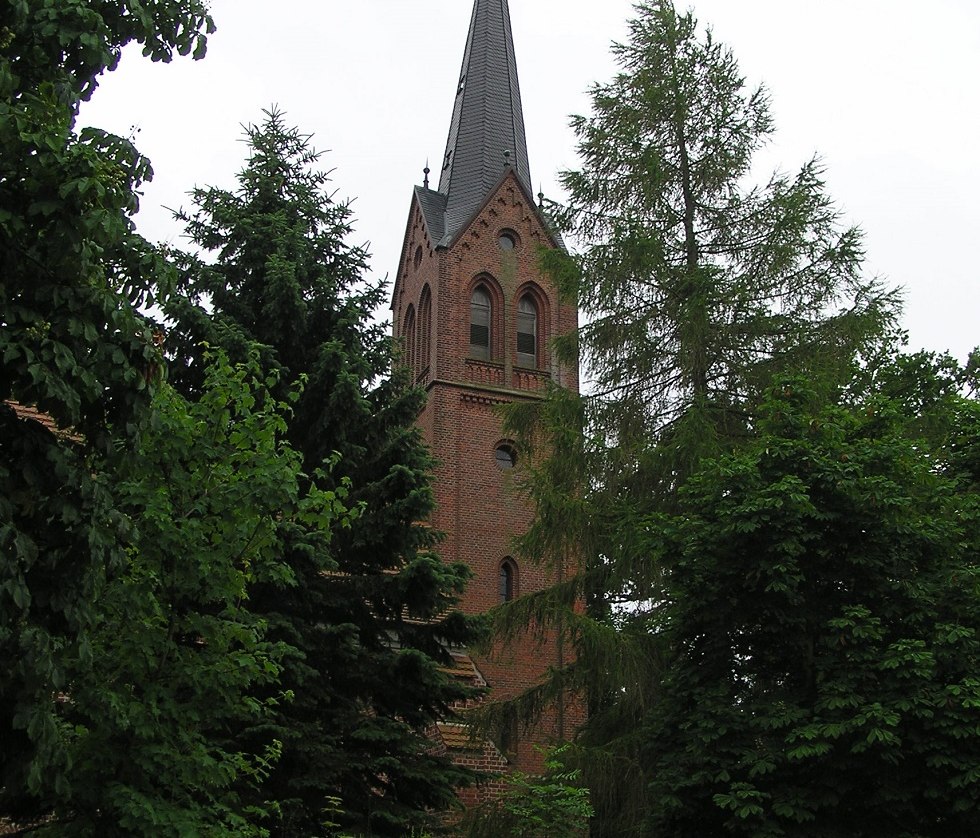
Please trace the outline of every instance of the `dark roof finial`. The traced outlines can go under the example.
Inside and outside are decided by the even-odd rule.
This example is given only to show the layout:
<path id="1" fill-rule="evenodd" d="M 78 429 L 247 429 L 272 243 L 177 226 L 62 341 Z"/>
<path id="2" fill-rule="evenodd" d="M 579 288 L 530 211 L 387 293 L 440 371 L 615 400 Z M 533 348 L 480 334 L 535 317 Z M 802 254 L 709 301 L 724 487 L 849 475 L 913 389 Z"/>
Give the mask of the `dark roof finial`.
<path id="1" fill-rule="evenodd" d="M 505 168 L 509 168 L 511 165 L 511 152 L 509 149 L 505 149 L 503 153 L 504 160 L 504 164 Z"/>
<path id="2" fill-rule="evenodd" d="M 539 208 L 544 209 L 544 200 L 545 196 L 544 195 L 543 188 L 539 183 L 539 191 L 537 195 L 538 199 L 538 204 Z"/>
<path id="3" fill-rule="evenodd" d="M 423 170 L 424 176 L 423 187 L 429 190 L 429 178 L 430 170 L 428 160 L 426 160 L 425 166 Z"/>

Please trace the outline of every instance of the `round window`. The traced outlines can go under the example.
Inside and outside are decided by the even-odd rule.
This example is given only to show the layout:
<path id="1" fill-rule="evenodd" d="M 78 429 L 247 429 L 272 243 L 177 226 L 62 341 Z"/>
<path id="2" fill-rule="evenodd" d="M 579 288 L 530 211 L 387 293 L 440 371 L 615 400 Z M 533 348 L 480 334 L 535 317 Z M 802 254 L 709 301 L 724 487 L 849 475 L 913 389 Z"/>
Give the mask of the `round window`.
<path id="1" fill-rule="evenodd" d="M 509 444 L 499 444 L 495 451 L 495 459 L 498 466 L 503 469 L 511 469 L 515 467 L 517 462 L 517 458 L 515 450 Z"/>
<path id="2" fill-rule="evenodd" d="M 500 249 L 506 251 L 511 251 L 515 249 L 516 245 L 516 236 L 509 231 L 505 231 L 500 234 L 498 241 Z"/>

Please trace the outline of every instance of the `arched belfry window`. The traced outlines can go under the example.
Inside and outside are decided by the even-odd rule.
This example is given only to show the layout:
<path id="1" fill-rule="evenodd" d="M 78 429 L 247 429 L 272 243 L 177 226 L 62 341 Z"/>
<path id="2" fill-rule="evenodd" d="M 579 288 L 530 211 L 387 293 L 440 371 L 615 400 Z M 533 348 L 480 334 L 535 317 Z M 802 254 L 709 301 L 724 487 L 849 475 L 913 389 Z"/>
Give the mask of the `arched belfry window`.
<path id="1" fill-rule="evenodd" d="M 474 290 L 471 299 L 470 324 L 470 356 L 488 361 L 491 356 L 491 298 L 486 288 L 481 285 Z"/>
<path id="2" fill-rule="evenodd" d="M 538 309 L 534 299 L 530 294 L 526 294 L 519 300 L 517 316 L 517 361 L 520 366 L 536 368 L 538 364 Z"/>
<path id="3" fill-rule="evenodd" d="M 422 291 L 419 304 L 418 321 L 418 374 L 424 373 L 431 363 L 431 319 L 432 299 L 430 290 L 427 284 Z"/>
<path id="4" fill-rule="evenodd" d="M 499 568 L 499 598 L 501 602 L 508 602 L 514 599 L 517 594 L 517 573 L 516 566 L 512 559 L 508 558 L 502 561 Z"/>
<path id="5" fill-rule="evenodd" d="M 416 318 L 414 306 L 409 305 L 405 318 L 402 336 L 404 343 L 404 363 L 406 367 L 414 373 L 416 369 L 417 356 L 416 339 Z"/>

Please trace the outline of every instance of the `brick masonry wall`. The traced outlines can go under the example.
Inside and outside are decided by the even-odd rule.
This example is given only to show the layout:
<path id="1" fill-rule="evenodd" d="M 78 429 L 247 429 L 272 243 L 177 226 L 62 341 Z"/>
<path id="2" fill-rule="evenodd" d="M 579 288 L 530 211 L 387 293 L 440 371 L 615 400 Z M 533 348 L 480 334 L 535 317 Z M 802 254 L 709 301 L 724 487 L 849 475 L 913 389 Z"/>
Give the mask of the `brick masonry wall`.
<path id="1" fill-rule="evenodd" d="M 539 248 L 553 246 L 537 210 L 512 173 L 505 175 L 471 223 L 448 249 L 437 249 L 429 237 L 420 208 L 413 201 L 392 305 L 395 336 L 409 342 L 403 331 L 409 305 L 417 311 L 426 286 L 432 296 L 432 326 L 427 345 L 421 347 L 417 327 L 413 363 L 419 382 L 428 388 L 428 402 L 418 422 L 438 462 L 434 482 L 437 506 L 431 524 L 446 535 L 440 549 L 444 560 L 465 562 L 474 572 L 462 604 L 467 613 L 482 613 L 500 602 L 499 576 L 501 561 L 511 557 L 517 568 L 516 593 L 530 593 L 553 583 L 552 573 L 515 555 L 514 538 L 527 529 L 534 511 L 520 493 L 521 452 L 515 469 L 502 469 L 495 460 L 495 448 L 503 439 L 499 406 L 518 400 L 537 398 L 548 379 L 578 390 L 577 369 L 558 366 L 548 347 L 549 338 L 577 328 L 576 308 L 559 301 L 552 284 L 538 270 Z M 559 648 L 553 636 L 540 642 L 530 638 L 495 651 L 489 658 L 473 658 L 491 688 L 491 697 L 510 697 L 539 681 L 549 666 L 559 663 Z M 491 358 L 480 361 L 469 357 L 470 298 L 478 283 L 491 293 Z M 522 296 L 530 293 L 538 308 L 538 363 L 534 369 L 519 366 L 516 348 L 517 305 Z M 542 764 L 532 745 L 548 743 L 559 735 L 559 712 L 548 713 L 535 731 L 519 733 L 512 764 L 526 771 L 537 771 Z M 573 703 L 563 712 L 566 737 L 583 718 L 580 704 Z M 505 232 L 515 240 L 514 250 L 502 250 L 499 237 Z"/>

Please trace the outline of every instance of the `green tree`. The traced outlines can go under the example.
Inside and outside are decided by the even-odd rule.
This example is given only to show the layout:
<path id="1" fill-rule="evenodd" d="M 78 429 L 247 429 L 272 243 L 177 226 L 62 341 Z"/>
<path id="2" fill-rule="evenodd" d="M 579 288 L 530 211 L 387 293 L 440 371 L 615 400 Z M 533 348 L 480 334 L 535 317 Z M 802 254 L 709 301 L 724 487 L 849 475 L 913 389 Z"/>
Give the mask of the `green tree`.
<path id="1" fill-rule="evenodd" d="M 855 351 L 868 349 L 892 322 L 895 300 L 875 282 L 863 278 L 861 237 L 858 229 L 845 226 L 826 191 L 819 162 L 811 159 L 793 175 L 775 174 L 764 184 L 752 186 L 754 154 L 770 140 L 773 128 L 765 89 L 748 90 L 732 52 L 698 29 L 692 14 L 679 15 L 669 0 L 638 4 L 627 42 L 612 49 L 622 71 L 610 82 L 592 88 L 592 114 L 572 120 L 583 168 L 562 175 L 569 201 L 556 209 L 559 228 L 583 249 L 580 256 L 548 255 L 563 287 L 578 299 L 587 321 L 570 343 L 582 356 L 594 386 L 590 421 L 630 465 L 655 443 L 663 463 L 660 476 L 668 489 L 703 455 L 721 451 L 750 428 L 752 404 L 779 370 L 801 371 L 833 385 L 849 375 Z"/>
<path id="2" fill-rule="evenodd" d="M 505 788 L 498 798 L 469 813 L 464 834 L 469 838 L 495 838 L 504 834 L 516 838 L 552 838 L 556 836 L 569 836 L 584 835 L 594 811 L 589 801 L 589 790 L 582 785 L 581 770 L 566 766 L 563 755 L 569 748 L 562 745 L 545 755 L 545 772 L 539 777 L 516 771 L 502 777 Z"/>
<path id="3" fill-rule="evenodd" d="M 248 754 L 228 747 L 228 731 L 269 718 L 277 701 L 285 700 L 278 685 L 285 648 L 266 639 L 265 623 L 252 613 L 251 594 L 262 583 L 296 584 L 281 557 L 284 539 L 298 526 L 327 542 L 334 527 L 350 524 L 341 491 L 321 491 L 300 473 L 300 456 L 284 442 L 286 406 L 273 400 L 247 364 L 235 369 L 219 356 L 210 360 L 201 397 L 190 403 L 166 385 L 155 393 L 153 418 L 134 453 L 125 453 L 110 473 L 122 510 L 130 519 L 127 568 L 107 584 L 99 602 L 100 625 L 91 633 L 92 663 L 74 675 L 63 713 L 71 741 L 70 791 L 55 808 L 58 835 L 259 835 L 262 811 L 242 799 L 235 786 L 262 782 L 281 747 L 271 736 Z"/>
<path id="4" fill-rule="evenodd" d="M 100 479 L 103 461 L 110 449 L 135 445 L 157 381 L 161 360 L 148 323 L 137 312 L 167 283 L 168 268 L 132 229 L 138 187 L 152 172 L 130 142 L 95 129 L 75 130 L 79 105 L 92 94 L 102 73 L 115 67 L 125 44 L 137 41 L 151 59 L 168 61 L 174 53 L 202 55 L 212 23 L 202 0 L 165 0 L 148 5 L 130 0 L 11 0 L 0 13 L 0 453 L 0 738 L 0 809 L 29 808 L 67 792 L 67 753 L 57 697 L 69 686 L 69 668 L 91 662 L 91 633 L 106 576 L 125 566 L 118 505 L 112 485 Z M 67 432 L 52 433 L 36 421 L 20 419 L 9 403 L 36 406 Z"/>
<path id="5" fill-rule="evenodd" d="M 393 372 L 393 348 L 384 326 L 372 319 L 385 294 L 382 285 L 365 282 L 366 253 L 346 242 L 351 233 L 350 208 L 333 200 L 309 138 L 284 125 L 281 114 L 272 111 L 260 126 L 248 128 L 249 158 L 233 192 L 213 188 L 194 191 L 195 210 L 181 215 L 195 244 L 214 257 L 212 264 L 190 259 L 185 276 L 187 299 L 169 310 L 178 327 L 170 333 L 179 349 L 174 374 L 189 394 L 197 390 L 199 359 L 193 345 L 203 339 L 237 354 L 255 346 L 265 368 L 279 376 L 283 387 L 307 381 L 286 429 L 289 441 L 302 456 L 305 473 L 312 474 L 339 455 L 329 479 L 350 481 L 350 502 L 364 509 L 349 529 L 336 533 L 327 552 L 297 533 L 283 557 L 296 577 L 295 587 L 266 586 L 253 601 L 270 623 L 271 636 L 296 650 L 284 663 L 283 682 L 296 698 L 280 706 L 272 728 L 284 751 L 261 792 L 281 808 L 281 818 L 271 825 L 275 835 L 316 835 L 328 818 L 352 833 L 402 836 L 455 802 L 454 787 L 468 775 L 432 751 L 425 730 L 467 692 L 444 673 L 448 646 L 471 638 L 471 625 L 452 607 L 468 574 L 463 566 L 443 564 L 433 550 L 437 537 L 423 524 L 431 511 L 430 458 L 413 423 L 424 398 Z M 258 727 L 248 736 L 268 734 Z M 339 799 L 342 815 L 333 814 Z"/>
<path id="6" fill-rule="evenodd" d="M 638 4 L 627 42 L 613 48 L 621 71 L 609 82 L 592 88 L 592 114 L 573 119 L 582 168 L 562 175 L 569 200 L 554 209 L 555 223 L 579 253 L 544 253 L 544 263 L 563 291 L 578 300 L 585 325 L 557 344 L 558 352 L 582 359 L 590 389 L 582 398 L 557 390 L 545 405 L 520 405 L 509 418 L 524 446 L 540 455 L 528 488 L 538 513 L 521 549 L 538 560 L 580 558 L 585 572 L 553 592 L 520 602 L 502 613 L 497 625 L 507 633 L 533 620 L 557 621 L 572 638 L 577 658 L 561 681 L 585 691 L 591 716 L 581 738 L 588 755 L 583 764 L 604 835 L 624 834 L 644 817 L 648 777 L 640 751 L 639 726 L 658 691 L 657 673 L 666 653 L 661 634 L 649 630 L 664 596 L 665 570 L 642 546 L 650 514 L 675 509 L 678 489 L 703 461 L 748 444 L 758 430 L 757 409 L 768 384 L 779 373 L 804 373 L 813 383 L 814 399 L 832 398 L 853 374 L 855 357 L 876 357 L 893 329 L 898 301 L 875 281 L 863 278 L 861 235 L 845 225 L 826 191 L 820 163 L 811 159 L 792 175 L 777 173 L 755 186 L 754 155 L 771 138 L 773 124 L 765 89 L 748 89 L 731 52 L 666 0 Z M 584 616 L 573 605 L 579 596 L 588 604 Z"/>
<path id="7" fill-rule="evenodd" d="M 978 606 L 977 531 L 980 498 L 958 478 L 938 473 L 928 447 L 907 438 L 907 419 L 893 402 L 872 400 L 855 409 L 811 410 L 812 396 L 799 381 L 778 386 L 760 416 L 759 438 L 742 452 L 707 464 L 682 492 L 679 514 L 649 520 L 647 552 L 668 569 L 664 602 L 648 622 L 649 630 L 662 633 L 670 655 L 658 679 L 658 698 L 643 721 L 644 757 L 650 764 L 650 814 L 644 835 L 831 836 L 935 836 L 976 834 L 980 825 L 977 767 L 980 762 L 980 610 Z"/>
<path id="8" fill-rule="evenodd" d="M 922 351 L 915 353 L 894 355 L 877 364 L 861 369 L 845 394 L 846 398 L 858 403 L 870 393 L 877 393 L 897 402 L 906 423 L 906 432 L 909 437 L 927 445 L 937 459 L 937 466 L 949 476 L 959 476 L 975 489 L 980 488 L 980 450 L 975 443 L 980 437 L 980 417 L 977 400 L 980 396 L 980 350 L 974 350 L 964 365 L 950 355 Z"/>

